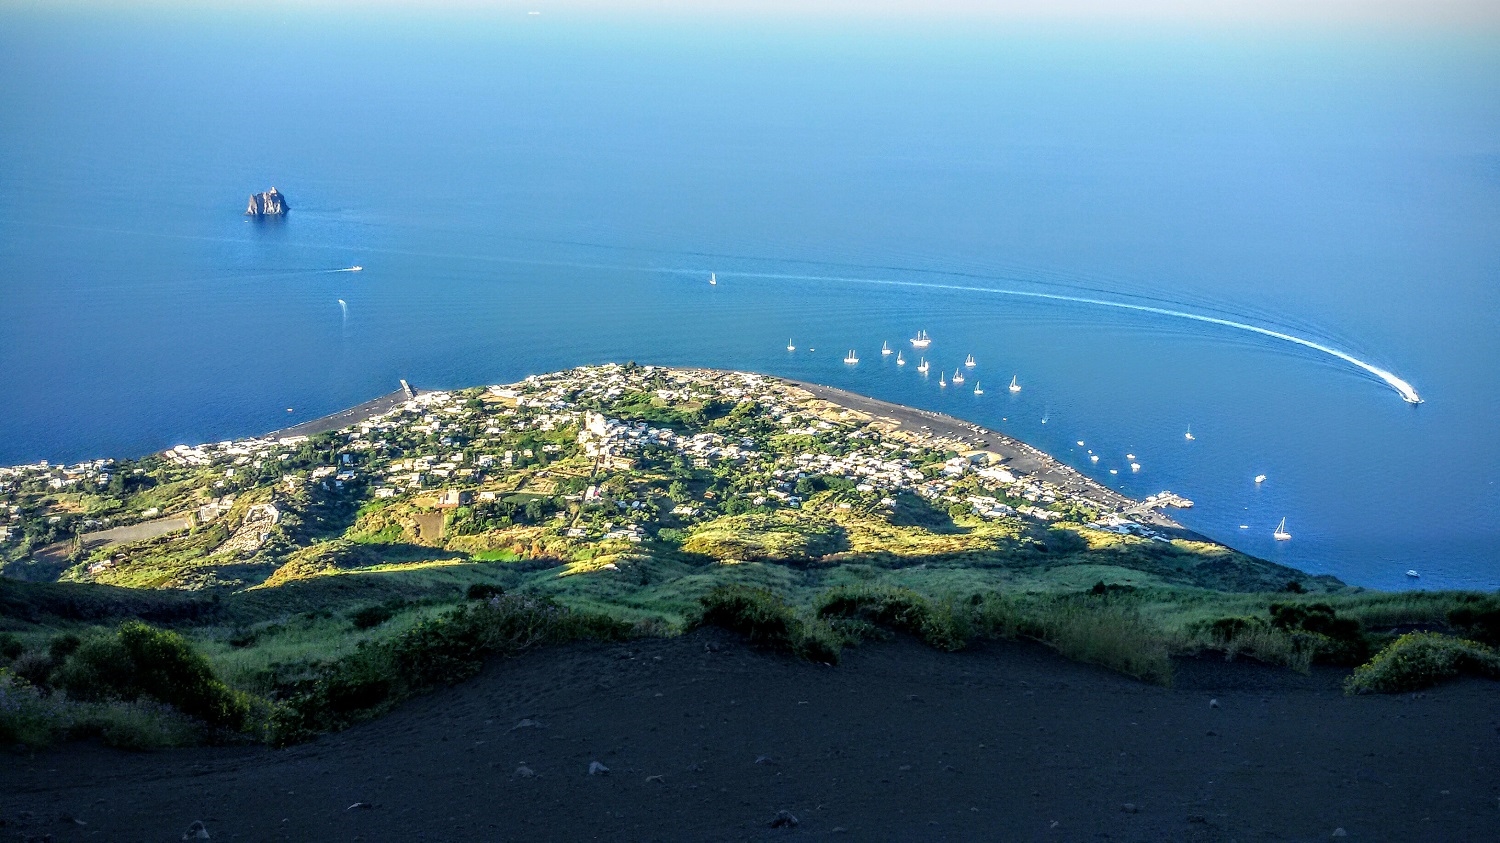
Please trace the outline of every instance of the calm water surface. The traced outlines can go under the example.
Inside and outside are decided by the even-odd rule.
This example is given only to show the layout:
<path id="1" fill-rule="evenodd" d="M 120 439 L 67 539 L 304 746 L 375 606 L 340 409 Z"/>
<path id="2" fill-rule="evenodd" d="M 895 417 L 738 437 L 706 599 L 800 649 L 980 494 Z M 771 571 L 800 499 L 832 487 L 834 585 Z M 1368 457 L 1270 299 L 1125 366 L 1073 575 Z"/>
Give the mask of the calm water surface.
<path id="1" fill-rule="evenodd" d="M 1039 445 L 1133 496 L 1170 488 L 1197 501 L 1184 522 L 1237 548 L 1373 588 L 1500 587 L 1500 388 L 1500 49 L 1479 39 L 1195 34 L 1130 37 L 1006 31 L 908 36 L 811 28 L 743 33 L 722 25 L 595 28 L 543 16 L 433 25 L 127 19 L 92 21 L 11 14 L 0 35 L 0 462 L 66 461 L 260 433 L 390 392 L 400 377 L 426 388 L 460 387 L 605 360 L 728 367 L 808 379 L 975 420 Z M 1073 295 L 1189 311 L 1268 327 L 1334 346 L 1410 380 L 1428 401 L 1413 408 L 1375 378 L 1325 354 L 1226 327 L 990 290 Z M 929 379 L 878 355 L 921 328 L 933 336 Z M 240 216 L 247 195 L 275 184 L 295 207 L 287 219 L 257 224 Z M 935 385 L 970 353 L 979 363 L 962 390 Z M 1270 531 L 1285 516 L 1294 540 L 1275 543 Z"/>

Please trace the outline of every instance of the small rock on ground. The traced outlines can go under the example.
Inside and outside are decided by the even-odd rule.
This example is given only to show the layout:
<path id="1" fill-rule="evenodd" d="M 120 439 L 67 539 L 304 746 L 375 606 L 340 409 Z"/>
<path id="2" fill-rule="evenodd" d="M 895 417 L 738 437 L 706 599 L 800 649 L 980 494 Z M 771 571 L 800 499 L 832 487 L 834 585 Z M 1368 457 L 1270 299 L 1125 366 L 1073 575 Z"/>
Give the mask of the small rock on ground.
<path id="1" fill-rule="evenodd" d="M 201 821 L 194 821 L 183 834 L 181 840 L 188 840 L 209 839 L 210 837 L 203 822 Z"/>
<path id="2" fill-rule="evenodd" d="M 773 828 L 794 828 L 800 825 L 798 818 L 790 812 L 786 810 L 780 810 L 771 821 L 769 825 Z"/>
<path id="3" fill-rule="evenodd" d="M 588 768 L 588 775 L 606 775 L 610 772 L 608 767 L 597 761 L 591 761 Z"/>

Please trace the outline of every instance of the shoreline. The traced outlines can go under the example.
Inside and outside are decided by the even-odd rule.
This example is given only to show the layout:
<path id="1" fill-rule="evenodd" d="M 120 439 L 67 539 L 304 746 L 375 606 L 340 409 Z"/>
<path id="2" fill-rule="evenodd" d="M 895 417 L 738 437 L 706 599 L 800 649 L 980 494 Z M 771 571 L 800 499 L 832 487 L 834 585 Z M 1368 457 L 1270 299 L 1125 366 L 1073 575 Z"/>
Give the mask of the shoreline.
<path id="1" fill-rule="evenodd" d="M 810 393 L 815 398 L 886 421 L 907 432 L 931 437 L 940 443 L 949 442 L 969 450 L 981 450 L 999 453 L 1006 458 L 1005 466 L 1033 478 L 1051 483 L 1098 504 L 1107 511 L 1131 510 L 1133 517 L 1174 538 L 1218 544 L 1222 543 L 1187 528 L 1161 512 L 1146 508 L 1144 503 L 1111 489 L 1038 448 L 1008 435 L 953 416 L 885 401 L 839 388 L 788 378 L 766 375 Z"/>

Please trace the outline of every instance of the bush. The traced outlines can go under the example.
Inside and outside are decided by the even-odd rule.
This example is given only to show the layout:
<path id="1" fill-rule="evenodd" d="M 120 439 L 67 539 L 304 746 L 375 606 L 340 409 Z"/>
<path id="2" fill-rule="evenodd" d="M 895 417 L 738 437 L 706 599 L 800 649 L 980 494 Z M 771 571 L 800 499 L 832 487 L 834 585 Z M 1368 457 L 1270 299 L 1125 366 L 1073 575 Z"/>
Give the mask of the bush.
<path id="1" fill-rule="evenodd" d="M 140 750 L 187 746 L 201 743 L 203 738 L 201 725 L 158 703 L 136 702 L 83 703 L 58 694 L 46 695 L 39 689 L 7 671 L 0 670 L 0 744 L 41 747 L 72 738 L 97 737 L 107 745 L 123 749 Z"/>
<path id="2" fill-rule="evenodd" d="M 53 682 L 73 699 L 88 702 L 115 700 L 130 702 L 146 697 L 175 708 L 184 714 L 220 728 L 238 732 L 248 728 L 251 707 L 246 696 L 229 688 L 216 677 L 207 659 L 193 650 L 188 641 L 176 633 L 160 630 L 135 620 L 122 625 L 115 634 L 95 636 L 82 642 L 58 670 Z"/>
<path id="3" fill-rule="evenodd" d="M 471 600 L 489 600 L 493 598 L 502 597 L 505 593 L 505 589 L 499 585 L 487 583 L 474 583 L 469 585 L 466 591 L 466 599 Z"/>
<path id="4" fill-rule="evenodd" d="M 883 586 L 846 586 L 830 590 L 819 601 L 817 616 L 826 620 L 861 620 L 873 625 L 906 632 L 939 649 L 953 651 L 965 648 L 971 635 L 967 610 L 958 610 L 949 603 L 936 604 L 911 589 Z"/>
<path id="5" fill-rule="evenodd" d="M 701 598 L 702 612 L 690 625 L 690 629 L 711 624 L 745 636 L 753 645 L 819 662 L 832 664 L 837 662 L 842 643 L 836 633 L 824 623 L 808 623 L 799 616 L 796 610 L 775 594 L 767 590 L 738 585 L 728 585 L 715 588 Z"/>
<path id="6" fill-rule="evenodd" d="M 8 661 L 16 660 L 26 649 L 20 639 L 12 633 L 0 633 L 0 657 Z"/>
<path id="7" fill-rule="evenodd" d="M 388 709 L 397 702 L 437 686 L 456 683 L 476 674 L 488 658 L 515 654 L 535 646 L 583 639 L 620 640 L 631 635 L 632 625 L 606 616 L 572 612 L 547 600 L 507 594 L 461 606 L 436 618 L 426 620 L 387 640 L 362 643 L 354 653 L 338 661 L 321 666 L 312 678 L 292 683 L 280 689 L 285 702 L 273 711 L 270 729 L 272 742 L 283 744 L 303 740 L 319 732 L 339 729 Z"/>
<path id="8" fill-rule="evenodd" d="M 1451 610 L 1446 616 L 1450 625 L 1463 631 L 1469 638 L 1491 646 L 1500 646 L 1500 601 L 1492 599 L 1467 604 Z"/>
<path id="9" fill-rule="evenodd" d="M 350 619 L 355 628 L 361 630 L 367 630 L 379 626 L 392 618 L 396 612 L 395 606 L 387 605 L 376 605 L 362 608 L 351 613 Z"/>
<path id="10" fill-rule="evenodd" d="M 1291 633 L 1298 646 L 1307 650 L 1313 662 L 1346 665 L 1357 664 L 1369 656 L 1369 647 L 1359 623 L 1353 619 L 1337 617 L 1334 609 L 1326 603 L 1300 604 L 1273 604 L 1269 608 L 1272 628 Z"/>
<path id="11" fill-rule="evenodd" d="M 1476 642 L 1430 632 L 1404 634 L 1366 663 L 1357 668 L 1344 684 L 1346 693 L 1397 693 L 1417 690 L 1460 675 L 1471 675 L 1500 679 L 1500 655 L 1490 648 Z"/>

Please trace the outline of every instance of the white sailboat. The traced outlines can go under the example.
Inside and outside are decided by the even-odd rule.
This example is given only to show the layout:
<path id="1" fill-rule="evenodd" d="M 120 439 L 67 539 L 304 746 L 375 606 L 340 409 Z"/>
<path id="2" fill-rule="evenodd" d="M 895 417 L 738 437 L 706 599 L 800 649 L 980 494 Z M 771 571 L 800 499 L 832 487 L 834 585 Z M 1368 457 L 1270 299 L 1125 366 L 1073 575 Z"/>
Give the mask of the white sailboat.
<path id="1" fill-rule="evenodd" d="M 984 393 L 983 389 L 981 388 L 980 384 L 977 380 L 974 389 L 974 395 L 983 395 Z"/>
<path id="2" fill-rule="evenodd" d="M 1189 425 L 1185 434 L 1185 438 L 1187 441 L 1191 441 L 1195 439 L 1195 437 L 1191 431 L 1191 427 Z"/>
<path id="3" fill-rule="evenodd" d="M 946 387 L 947 383 L 945 379 L 945 374 L 940 371 L 940 376 L 939 387 Z"/>
<path id="4" fill-rule="evenodd" d="M 883 342 L 881 352 L 882 356 L 888 356 L 893 353 L 889 347 L 887 342 Z"/>
<path id="5" fill-rule="evenodd" d="M 849 364 L 858 364 L 859 359 L 853 349 L 851 349 L 843 360 L 844 363 Z"/>
<path id="6" fill-rule="evenodd" d="M 1012 380 L 1008 388 L 1010 392 L 1017 393 L 1021 391 L 1022 387 L 1018 384 L 1017 377 L 1013 375 Z"/>
<path id="7" fill-rule="evenodd" d="M 786 347 L 787 352 L 792 352 L 797 349 L 793 343 L 791 338 L 789 338 L 789 341 Z"/>
<path id="8" fill-rule="evenodd" d="M 962 373 L 962 369 L 956 369 L 955 374 L 952 380 L 953 383 L 958 384 L 963 383 L 965 379 Z"/>
<path id="9" fill-rule="evenodd" d="M 929 371 L 930 367 L 924 358 L 919 358 L 919 364 L 917 368 L 918 372 L 925 374 Z"/>
<path id="10" fill-rule="evenodd" d="M 906 363 L 901 353 L 898 350 L 897 355 L 896 364 L 899 366 L 904 366 Z"/>
<path id="11" fill-rule="evenodd" d="M 930 345 L 931 340 L 926 331 L 924 330 L 919 332 L 910 341 L 915 348 L 924 349 Z"/>
<path id="12" fill-rule="evenodd" d="M 709 283 L 712 287 L 717 284 L 716 275 L 715 273 L 711 272 Z"/>
<path id="13" fill-rule="evenodd" d="M 964 363 L 965 367 L 972 368 L 977 365 L 972 354 L 969 354 L 966 359 Z"/>
<path id="14" fill-rule="evenodd" d="M 1279 541 L 1289 540 L 1292 537 L 1290 533 L 1286 531 L 1286 519 L 1284 517 L 1276 529 L 1273 533 L 1273 538 Z"/>

